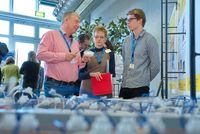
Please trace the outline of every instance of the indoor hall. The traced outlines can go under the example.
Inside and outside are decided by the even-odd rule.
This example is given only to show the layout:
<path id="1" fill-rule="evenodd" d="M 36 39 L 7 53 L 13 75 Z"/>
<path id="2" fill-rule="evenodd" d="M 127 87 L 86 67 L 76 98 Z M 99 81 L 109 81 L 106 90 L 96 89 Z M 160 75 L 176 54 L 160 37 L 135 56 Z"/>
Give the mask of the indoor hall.
<path id="1" fill-rule="evenodd" d="M 157 133 L 195 133 L 200 130 L 196 126 L 199 121 L 200 74 L 199 63 L 200 46 L 198 37 L 200 17 L 197 15 L 200 3 L 196 0 L 106 0 L 0 0 L 0 42 L 7 45 L 8 51 L 3 55 L 4 48 L 0 46 L 0 54 L 2 53 L 1 69 L 2 77 L 0 93 L 1 111 L 0 118 L 4 123 L 0 123 L 0 129 L 8 133 L 14 132 L 19 133 L 25 133 L 28 131 L 34 133 L 76 133 L 80 132 L 85 133 L 97 134 L 98 132 L 111 134 L 130 133 L 139 133 L 140 129 L 144 133 L 153 133 L 154 128 Z M 115 63 L 109 61 L 105 61 L 105 72 L 109 74 L 109 80 L 105 80 L 107 85 L 95 83 L 96 92 L 92 91 L 93 96 L 76 93 L 64 96 L 55 89 L 46 91 L 45 83 L 49 81 L 55 82 L 63 89 L 66 85 L 71 87 L 71 85 L 80 87 L 82 79 L 79 75 L 83 64 L 78 65 L 76 60 L 64 61 L 68 59 L 67 55 L 59 57 L 53 54 L 55 61 L 52 60 L 50 56 L 54 49 L 48 48 L 49 56 L 45 59 L 40 46 L 51 39 L 46 33 L 53 31 L 57 31 L 58 35 L 60 30 L 65 34 L 61 27 L 63 24 L 63 14 L 70 11 L 74 11 L 80 16 L 78 24 L 74 28 L 72 45 L 67 45 L 66 49 L 66 53 L 70 53 L 70 46 L 73 52 L 77 54 L 82 62 L 87 65 L 93 65 L 86 62 L 81 55 L 82 49 L 79 50 L 73 46 L 81 43 L 79 38 L 81 34 L 86 34 L 90 37 L 87 52 L 97 59 L 95 48 L 97 43 L 96 39 L 101 40 L 102 36 L 95 36 L 95 31 L 96 26 L 103 26 L 107 31 L 105 39 L 111 42 L 112 48 L 105 48 L 113 53 Z M 159 50 L 157 60 L 159 63 L 157 67 L 159 71 L 153 79 L 149 78 L 153 73 L 150 71 L 149 77 L 147 77 L 142 65 L 137 67 L 137 60 L 134 60 L 135 63 L 132 70 L 139 69 L 138 80 L 132 80 L 137 76 L 130 72 L 130 66 L 125 64 L 127 60 L 131 60 L 137 56 L 133 56 L 128 58 L 124 58 L 128 52 L 136 51 L 131 48 L 127 50 L 127 37 L 131 36 L 134 32 L 130 30 L 132 23 L 137 22 L 142 19 L 136 16 L 128 14 L 132 9 L 140 9 L 144 10 L 146 22 L 143 29 L 150 34 L 156 39 L 158 47 L 152 50 Z M 8 57 L 12 57 L 17 67 L 21 70 L 23 63 L 29 59 L 29 51 L 35 52 L 38 64 L 43 70 L 43 75 L 37 77 L 37 91 L 39 85 L 38 81 L 42 81 L 40 87 L 40 95 L 36 95 L 35 89 L 25 88 L 23 84 L 25 74 L 21 74 L 17 81 L 12 79 L 6 83 L 3 68 L 6 66 Z M 144 79 L 141 83 L 148 87 L 148 93 L 131 99 L 127 99 L 119 97 L 121 88 L 128 88 L 123 84 L 126 80 L 131 90 L 140 79 Z M 55 40 L 56 45 L 60 41 L 66 45 L 61 35 L 60 38 Z M 66 74 L 62 72 L 65 63 L 72 66 L 66 67 Z M 138 52 L 138 57 L 143 58 L 143 50 Z M 54 75 L 50 67 L 59 72 Z M 153 55 L 148 55 L 149 65 L 152 62 L 150 58 Z M 124 73 L 124 69 L 128 66 L 128 74 Z M 109 72 L 111 67 L 115 69 L 115 73 Z M 88 75 L 90 81 L 95 76 Z M 136 37 L 136 49 L 139 41 Z M 29 119 L 33 120 L 32 124 L 27 122 Z M 70 89 L 66 88 L 64 92 L 68 92 Z M 64 50 L 59 50 L 61 55 Z M 81 70 L 88 69 L 87 66 Z M 93 75 L 98 76 L 95 71 Z M 151 44 L 148 40 L 146 44 Z M 124 124 L 133 124 L 128 126 Z M 127 130 L 123 129 L 127 126 Z"/>

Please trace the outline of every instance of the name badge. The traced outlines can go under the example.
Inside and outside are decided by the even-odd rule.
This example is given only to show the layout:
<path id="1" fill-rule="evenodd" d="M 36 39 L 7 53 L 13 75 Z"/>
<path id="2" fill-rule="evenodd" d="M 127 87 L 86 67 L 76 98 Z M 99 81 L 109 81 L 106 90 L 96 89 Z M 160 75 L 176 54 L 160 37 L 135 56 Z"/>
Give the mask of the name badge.
<path id="1" fill-rule="evenodd" d="M 134 69 L 134 64 L 130 64 L 129 67 L 130 69 Z"/>

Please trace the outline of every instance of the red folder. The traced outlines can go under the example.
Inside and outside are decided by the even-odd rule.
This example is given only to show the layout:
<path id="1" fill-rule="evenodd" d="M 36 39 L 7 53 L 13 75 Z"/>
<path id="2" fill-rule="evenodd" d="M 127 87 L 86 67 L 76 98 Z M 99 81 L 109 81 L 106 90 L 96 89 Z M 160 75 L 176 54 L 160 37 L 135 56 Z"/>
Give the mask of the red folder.
<path id="1" fill-rule="evenodd" d="M 101 74 L 102 78 L 101 81 L 98 81 L 95 77 L 91 77 L 92 90 L 93 94 L 97 96 L 100 95 L 112 94 L 112 75 L 109 73 L 105 73 Z"/>

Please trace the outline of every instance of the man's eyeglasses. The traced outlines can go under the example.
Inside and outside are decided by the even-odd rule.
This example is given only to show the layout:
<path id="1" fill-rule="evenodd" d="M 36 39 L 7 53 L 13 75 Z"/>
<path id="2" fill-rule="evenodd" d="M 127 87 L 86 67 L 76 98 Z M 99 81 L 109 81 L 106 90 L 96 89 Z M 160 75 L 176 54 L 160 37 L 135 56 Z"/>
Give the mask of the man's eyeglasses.
<path id="1" fill-rule="evenodd" d="M 138 18 L 135 17 L 133 18 L 128 18 L 127 22 L 131 22 L 133 20 Z"/>

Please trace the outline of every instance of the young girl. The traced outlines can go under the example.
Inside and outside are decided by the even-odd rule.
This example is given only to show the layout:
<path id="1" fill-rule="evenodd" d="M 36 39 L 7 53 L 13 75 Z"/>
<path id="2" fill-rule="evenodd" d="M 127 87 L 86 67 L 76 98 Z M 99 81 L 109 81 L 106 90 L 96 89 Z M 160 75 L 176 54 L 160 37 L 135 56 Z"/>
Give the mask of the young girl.
<path id="1" fill-rule="evenodd" d="M 115 64 L 114 53 L 110 51 L 106 51 L 106 48 L 104 48 L 106 42 L 107 30 L 102 26 L 98 26 L 94 28 L 93 39 L 95 44 L 95 48 L 90 50 L 94 52 L 94 54 L 90 61 L 86 64 L 85 68 L 81 69 L 79 72 L 79 79 L 83 80 L 82 81 L 80 89 L 80 94 L 87 94 L 90 96 L 94 96 L 93 92 L 92 94 L 91 82 L 90 78 L 94 76 L 97 80 L 101 80 L 102 79 L 101 74 L 107 72 L 107 68 L 110 70 L 108 70 L 113 76 L 114 78 L 115 74 Z M 107 96 L 113 96 L 110 94 L 104 94 Z M 109 67 L 106 66 L 108 65 Z M 110 62 L 107 62 L 108 61 Z"/>

